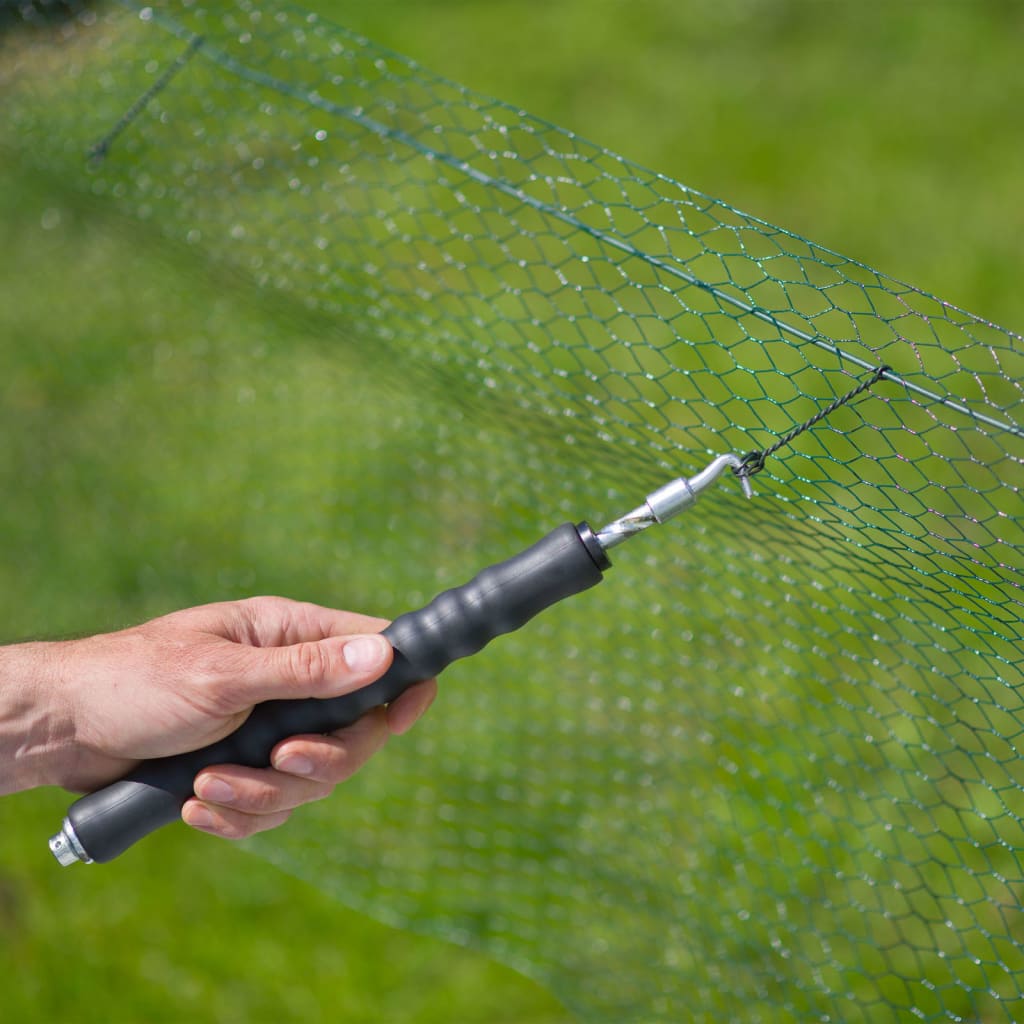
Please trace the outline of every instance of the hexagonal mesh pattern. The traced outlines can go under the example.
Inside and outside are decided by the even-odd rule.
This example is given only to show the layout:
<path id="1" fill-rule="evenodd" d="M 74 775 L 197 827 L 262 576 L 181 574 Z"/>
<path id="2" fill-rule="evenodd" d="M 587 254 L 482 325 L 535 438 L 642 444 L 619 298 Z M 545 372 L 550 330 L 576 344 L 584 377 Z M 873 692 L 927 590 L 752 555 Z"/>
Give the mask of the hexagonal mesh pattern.
<path id="1" fill-rule="evenodd" d="M 409 606 L 522 545 L 564 516 L 602 522 L 626 511 L 665 479 L 702 468 L 711 453 L 763 448 L 884 364 L 887 377 L 769 460 L 749 504 L 726 482 L 681 524 L 623 550 L 606 585 L 453 671 L 431 725 L 349 794 L 258 844 L 263 853 L 386 920 L 480 946 L 542 979 L 586 1019 L 611 1021 L 1014 1020 L 1024 1015 L 1024 796 L 1021 625 L 1024 348 L 1020 337 L 492 99 L 487 99 L 300 10 L 261 0 L 126 7 L 64 29 L 8 66 L 12 140 L 32 139 L 31 157 L 163 234 L 170 249 L 273 307 L 296 331 L 351 350 L 392 387 L 418 440 L 409 465 L 426 504 L 441 496 L 442 512 L 410 515 L 376 494 L 376 516 L 403 524 L 379 543 L 407 579 L 366 567 L 365 584 Z"/>

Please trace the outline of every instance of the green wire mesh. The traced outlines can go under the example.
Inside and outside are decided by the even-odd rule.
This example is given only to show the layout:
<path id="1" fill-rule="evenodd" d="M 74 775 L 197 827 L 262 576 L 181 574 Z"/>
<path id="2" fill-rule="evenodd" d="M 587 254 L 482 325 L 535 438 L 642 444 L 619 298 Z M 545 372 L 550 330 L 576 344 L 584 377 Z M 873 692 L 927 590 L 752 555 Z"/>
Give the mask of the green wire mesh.
<path id="1" fill-rule="evenodd" d="M 884 364 L 887 378 L 770 459 L 750 503 L 728 479 L 682 521 L 621 549 L 607 583 L 449 672 L 432 719 L 336 798 L 254 844 L 258 852 L 384 920 L 482 948 L 548 984 L 581 1018 L 596 1021 L 1012 1021 L 1024 1015 L 1024 772 L 1017 747 L 1024 726 L 1021 581 L 1024 346 L 1016 335 L 499 102 L 478 95 L 299 9 L 261 0 L 101 8 L 7 53 L 3 143 L 162 236 L 169 258 L 219 279 L 292 327 L 296 341 L 356 356 L 385 384 L 395 404 L 348 399 L 361 431 L 335 439 L 336 465 L 352 503 L 338 514 L 346 535 L 307 542 L 338 594 L 372 593 L 376 610 L 395 615 L 522 546 L 564 518 L 607 522 L 669 478 L 701 469 L 711 454 L 763 448 Z M 389 494 L 360 453 L 395 426 L 408 436 L 408 491 Z"/>

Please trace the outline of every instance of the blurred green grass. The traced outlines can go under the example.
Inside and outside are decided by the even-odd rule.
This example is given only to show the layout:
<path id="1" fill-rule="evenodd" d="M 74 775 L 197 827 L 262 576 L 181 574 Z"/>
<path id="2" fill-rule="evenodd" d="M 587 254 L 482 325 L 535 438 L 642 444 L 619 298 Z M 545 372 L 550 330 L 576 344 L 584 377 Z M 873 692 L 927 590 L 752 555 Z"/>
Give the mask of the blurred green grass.
<path id="1" fill-rule="evenodd" d="M 193 602 L 268 590 L 383 611 L 411 603 L 436 567 L 407 568 L 382 593 L 358 589 L 378 551 L 401 551 L 392 517 L 383 521 L 367 497 L 387 493 L 390 508 L 415 507 L 445 534 L 453 507 L 468 521 L 481 512 L 459 507 L 458 494 L 429 504 L 437 486 L 408 476 L 417 459 L 414 400 L 386 391 L 345 352 L 302 343 L 201 273 L 190 272 L 91 202 L 11 158 L 0 171 L 0 212 L 6 241 L 0 261 L 0 416 L 6 444 L 0 453 L 3 621 L 6 638 L 108 628 Z M 1018 131 L 1020 12 L 1014 5 L 652 4 L 646 7 L 582 4 L 318 4 L 333 17 L 455 79 L 507 99 L 655 168 L 981 312 L 1019 326 L 1024 306 L 1018 287 L 1022 134 Z M 560 1020 L 554 1001 L 525 981 L 472 955 L 376 926 L 234 850 L 188 835 L 162 837 L 109 871 L 55 873 L 40 845 L 65 806 L 59 794 L 33 794 L 0 802 L 4 874 L 5 1007 L 14 1019 L 177 1020 Z M 348 534 L 366 542 L 345 557 L 366 563 L 345 571 L 337 538 Z M 342 449 L 349 434 L 376 438 L 372 450 Z M 340 483 L 333 494 L 320 485 L 333 475 Z"/>

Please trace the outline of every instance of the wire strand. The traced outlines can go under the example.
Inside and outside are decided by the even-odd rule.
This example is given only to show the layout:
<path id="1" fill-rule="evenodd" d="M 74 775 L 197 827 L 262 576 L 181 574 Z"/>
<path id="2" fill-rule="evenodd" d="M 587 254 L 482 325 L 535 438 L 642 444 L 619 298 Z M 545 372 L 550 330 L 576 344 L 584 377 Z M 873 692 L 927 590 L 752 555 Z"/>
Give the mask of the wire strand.
<path id="1" fill-rule="evenodd" d="M 766 449 L 750 451 L 743 459 L 741 466 L 734 470 L 737 476 L 747 478 L 763 470 L 767 458 L 789 444 L 801 434 L 829 416 L 841 407 L 851 402 L 887 376 L 890 371 L 888 366 L 884 365 L 877 368 L 871 376 L 862 381 L 854 388 L 834 401 L 804 422 L 791 430 Z"/>

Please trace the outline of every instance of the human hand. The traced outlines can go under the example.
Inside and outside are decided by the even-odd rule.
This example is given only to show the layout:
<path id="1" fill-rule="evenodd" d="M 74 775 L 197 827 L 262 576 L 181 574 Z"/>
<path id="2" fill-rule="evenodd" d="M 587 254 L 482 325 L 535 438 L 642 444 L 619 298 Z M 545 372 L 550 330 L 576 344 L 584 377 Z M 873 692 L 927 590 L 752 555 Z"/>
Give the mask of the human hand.
<path id="1" fill-rule="evenodd" d="M 53 644 L 33 644 L 0 650 L 0 654 L 21 653 L 20 666 L 35 666 L 28 692 L 46 700 L 35 716 L 32 742 L 22 744 L 22 750 L 35 750 L 33 784 L 55 783 L 74 790 L 92 790 L 125 775 L 140 760 L 171 755 L 203 747 L 238 729 L 256 703 L 272 699 L 340 696 L 378 679 L 392 662 L 392 648 L 379 633 L 387 621 L 272 596 L 185 609 L 123 631 Z M 290 737 L 273 748 L 270 769 L 225 765 L 206 768 L 196 777 L 195 797 L 186 802 L 182 816 L 189 825 L 230 838 L 240 838 L 281 825 L 296 806 L 324 797 L 365 763 L 392 735 L 408 730 L 437 694 L 435 682 L 416 684 L 387 708 L 378 708 L 334 735 Z M 10 658 L 0 661 L 0 680 L 13 671 Z"/>

